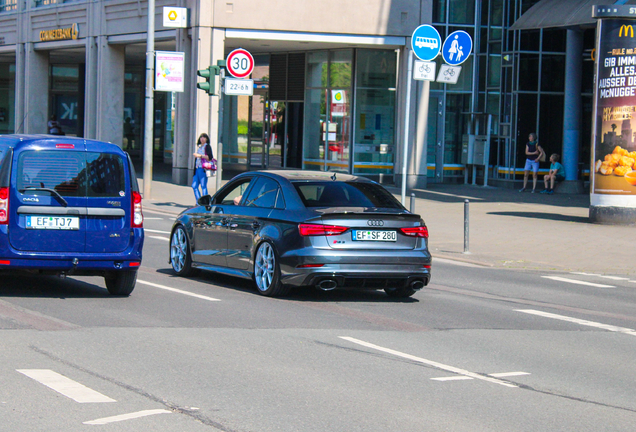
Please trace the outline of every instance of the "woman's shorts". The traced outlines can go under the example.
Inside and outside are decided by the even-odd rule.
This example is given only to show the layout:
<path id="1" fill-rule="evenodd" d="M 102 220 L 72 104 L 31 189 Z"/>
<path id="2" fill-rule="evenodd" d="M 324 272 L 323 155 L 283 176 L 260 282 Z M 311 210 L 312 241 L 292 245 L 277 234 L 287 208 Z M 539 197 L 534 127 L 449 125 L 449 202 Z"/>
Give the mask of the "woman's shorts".
<path id="1" fill-rule="evenodd" d="M 535 175 L 538 171 L 539 167 L 539 162 L 534 161 L 526 159 L 525 167 L 524 170 L 527 171 L 528 171 L 532 170 Z"/>

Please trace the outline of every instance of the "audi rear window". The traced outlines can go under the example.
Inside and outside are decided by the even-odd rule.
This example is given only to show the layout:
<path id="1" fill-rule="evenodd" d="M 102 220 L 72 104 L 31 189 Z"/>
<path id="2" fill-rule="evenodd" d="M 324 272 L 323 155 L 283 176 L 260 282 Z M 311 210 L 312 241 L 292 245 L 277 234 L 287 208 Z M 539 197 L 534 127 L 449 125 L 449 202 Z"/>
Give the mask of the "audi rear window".
<path id="1" fill-rule="evenodd" d="M 102 153 L 69 151 L 58 150 L 52 151 L 42 150 L 44 151 L 26 151 L 20 154 L 17 175 L 17 189 L 23 193 L 41 194 L 47 192 L 40 189 L 53 189 L 62 196 L 75 197 L 121 197 L 126 190 L 125 183 L 125 173 L 122 159 L 119 155 Z"/>
<path id="2" fill-rule="evenodd" d="M 301 199 L 306 207 L 370 207 L 394 209 L 404 209 L 399 201 L 383 187 L 374 183 L 350 182 L 325 181 L 323 182 L 297 182 L 293 183 Z"/>

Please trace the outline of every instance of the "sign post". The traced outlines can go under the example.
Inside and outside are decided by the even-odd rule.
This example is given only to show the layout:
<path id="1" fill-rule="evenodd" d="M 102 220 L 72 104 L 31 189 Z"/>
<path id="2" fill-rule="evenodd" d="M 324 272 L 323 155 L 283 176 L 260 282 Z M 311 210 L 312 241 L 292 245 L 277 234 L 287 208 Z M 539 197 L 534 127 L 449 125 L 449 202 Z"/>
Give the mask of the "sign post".
<path id="1" fill-rule="evenodd" d="M 438 31 L 432 25 L 421 25 L 414 30 L 411 39 L 411 50 L 409 50 L 407 73 L 407 84 L 405 105 L 406 109 L 403 153 L 401 201 L 404 206 L 406 202 L 406 189 L 408 162 L 410 105 L 411 83 L 413 76 L 413 53 L 423 62 L 418 62 L 418 76 L 420 76 L 419 63 L 432 61 L 439 55 L 441 43 L 441 38 Z M 424 79 L 424 91 L 427 100 L 424 101 L 424 105 L 428 107 L 430 80 Z M 425 65 L 422 65 L 422 72 L 426 72 Z"/>

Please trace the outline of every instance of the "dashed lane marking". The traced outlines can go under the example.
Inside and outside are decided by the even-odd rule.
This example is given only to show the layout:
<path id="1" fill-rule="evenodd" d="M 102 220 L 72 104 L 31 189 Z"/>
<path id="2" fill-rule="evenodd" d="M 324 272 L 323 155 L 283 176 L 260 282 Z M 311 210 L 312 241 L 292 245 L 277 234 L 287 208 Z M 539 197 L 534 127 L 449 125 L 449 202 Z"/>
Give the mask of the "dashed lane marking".
<path id="1" fill-rule="evenodd" d="M 508 382 L 487 376 L 479 374 L 455 367 L 411 355 L 387 348 L 376 345 L 350 337 L 340 336 L 341 339 L 363 346 L 410 360 L 450 372 L 467 377 L 481 380 L 500 385 L 513 388 L 517 388 L 518 386 Z"/>
<path id="2" fill-rule="evenodd" d="M 126 414 L 108 417 L 98 419 L 90 421 L 83 422 L 83 424 L 90 425 L 100 425 L 133 419 L 144 417 L 152 415 L 163 414 L 170 414 L 173 412 L 163 409 L 155 409 L 153 410 L 147 410 Z"/>
<path id="3" fill-rule="evenodd" d="M 596 322 L 560 315 L 534 310 L 515 310 L 515 311 L 558 320 L 570 322 L 585 326 L 597 328 L 609 331 L 622 333 L 631 335 L 636 337 L 636 330 L 633 329 L 620 327 Z"/>
<path id="4" fill-rule="evenodd" d="M 144 220 L 163 220 L 163 218 L 155 217 L 144 217 Z"/>
<path id="5" fill-rule="evenodd" d="M 166 241 L 170 241 L 170 239 L 165 237 L 157 236 L 147 236 L 150 238 Z"/>
<path id="6" fill-rule="evenodd" d="M 595 287 L 602 288 L 616 288 L 615 286 L 600 284 L 593 283 L 589 282 L 566 278 L 555 276 L 542 276 L 543 278 L 569 283 Z"/>
<path id="7" fill-rule="evenodd" d="M 488 376 L 499 378 L 517 376 L 530 375 L 530 373 L 524 372 L 505 372 L 503 373 L 498 373 L 488 374 Z M 452 376 L 448 377 L 431 378 L 431 380 L 442 381 L 448 381 L 467 380 L 471 380 L 474 378 L 467 376 Z"/>
<path id="8" fill-rule="evenodd" d="M 155 230 L 144 228 L 144 231 L 147 232 L 153 233 L 166 234 L 170 234 L 170 232 L 166 231 L 159 230 Z"/>
<path id="9" fill-rule="evenodd" d="M 614 276 L 598 274 L 587 273 L 583 272 L 571 272 L 571 274 L 590 276 L 598 277 L 607 279 L 620 281 L 624 280 L 628 282 L 629 278 Z"/>
<path id="10" fill-rule="evenodd" d="M 197 298 L 209 301 L 219 301 L 221 300 L 202 295 L 193 293 L 186 291 L 157 284 L 141 280 L 137 280 L 137 283 L 145 284 L 146 285 L 165 290 Z"/>
<path id="11" fill-rule="evenodd" d="M 19 369 L 16 371 L 26 376 L 79 403 L 101 403 L 116 402 L 116 400 L 110 398 L 75 381 L 51 370 L 45 369 Z"/>

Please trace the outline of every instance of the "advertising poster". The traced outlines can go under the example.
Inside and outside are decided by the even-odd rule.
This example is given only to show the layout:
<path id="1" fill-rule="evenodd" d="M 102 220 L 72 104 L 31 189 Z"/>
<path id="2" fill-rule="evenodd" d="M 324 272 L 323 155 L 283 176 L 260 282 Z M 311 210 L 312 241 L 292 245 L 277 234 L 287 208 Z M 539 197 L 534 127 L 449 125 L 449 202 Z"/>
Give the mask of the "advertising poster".
<path id="1" fill-rule="evenodd" d="M 178 92 L 184 92 L 184 52 L 168 52 L 156 51 L 155 72 L 155 91 Z"/>
<path id="2" fill-rule="evenodd" d="M 633 200 L 631 196 L 636 196 L 636 39 L 634 34 L 636 25 L 636 20 L 616 19 L 606 19 L 601 21 L 597 57 L 597 76 L 595 124 L 596 134 L 592 152 L 593 157 L 591 170 L 592 194 L 602 195 L 629 196 L 623 204 L 613 199 L 613 205 L 629 205 Z"/>

